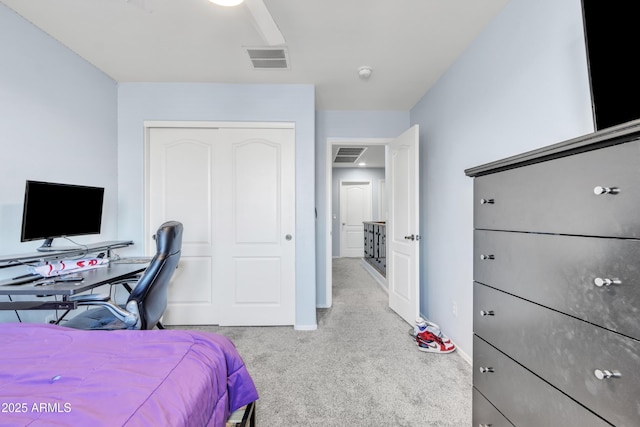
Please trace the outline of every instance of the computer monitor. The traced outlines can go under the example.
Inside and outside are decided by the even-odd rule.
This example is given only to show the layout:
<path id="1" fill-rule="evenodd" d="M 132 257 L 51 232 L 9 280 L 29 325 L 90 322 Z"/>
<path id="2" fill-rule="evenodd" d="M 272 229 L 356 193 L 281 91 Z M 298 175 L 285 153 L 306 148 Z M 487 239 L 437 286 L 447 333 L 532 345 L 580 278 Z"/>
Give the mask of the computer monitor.
<path id="1" fill-rule="evenodd" d="M 53 238 L 72 236 L 98 234 L 101 230 L 101 225 L 104 194 L 104 188 L 27 180 L 26 182 L 21 232 L 21 242 L 44 239 L 45 243 L 37 250 L 42 251 L 60 250 L 65 248 L 51 248 Z"/>

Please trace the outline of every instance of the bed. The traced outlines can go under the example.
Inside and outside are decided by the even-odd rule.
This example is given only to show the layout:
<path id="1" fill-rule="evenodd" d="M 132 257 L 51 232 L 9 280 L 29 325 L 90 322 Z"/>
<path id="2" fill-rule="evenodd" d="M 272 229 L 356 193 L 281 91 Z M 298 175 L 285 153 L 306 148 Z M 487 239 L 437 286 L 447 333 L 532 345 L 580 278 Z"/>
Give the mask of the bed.
<path id="1" fill-rule="evenodd" d="M 230 413 L 257 400 L 258 393 L 242 359 L 231 341 L 224 336 L 211 333 L 181 330 L 111 331 L 82 331 L 49 324 L 7 323 L 0 325 L 0 425 L 23 426 L 201 426 L 224 426 Z"/>

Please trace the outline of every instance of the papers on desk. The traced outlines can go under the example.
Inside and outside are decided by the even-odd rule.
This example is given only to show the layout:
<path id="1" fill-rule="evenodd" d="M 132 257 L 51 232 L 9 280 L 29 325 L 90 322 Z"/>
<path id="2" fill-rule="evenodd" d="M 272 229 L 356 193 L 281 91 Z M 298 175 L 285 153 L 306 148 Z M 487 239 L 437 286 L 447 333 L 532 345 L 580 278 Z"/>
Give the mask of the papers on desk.
<path id="1" fill-rule="evenodd" d="M 85 259 L 63 260 L 53 263 L 47 263 L 42 265 L 29 267 L 29 272 L 40 275 L 44 277 L 50 277 L 63 275 L 96 268 L 105 267 L 109 264 L 109 259 L 99 258 L 83 258 Z"/>

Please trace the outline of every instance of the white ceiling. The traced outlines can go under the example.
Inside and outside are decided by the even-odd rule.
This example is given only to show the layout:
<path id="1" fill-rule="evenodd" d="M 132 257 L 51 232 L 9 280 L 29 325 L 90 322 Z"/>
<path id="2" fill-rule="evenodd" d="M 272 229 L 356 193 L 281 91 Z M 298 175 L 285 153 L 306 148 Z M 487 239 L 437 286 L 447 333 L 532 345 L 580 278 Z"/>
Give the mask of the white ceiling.
<path id="1" fill-rule="evenodd" d="M 245 48 L 267 46 L 246 3 L 234 8 L 219 7 L 206 0 L 0 0 L 5 4 L 119 82 L 312 83 L 316 88 L 316 108 L 320 110 L 409 110 L 449 67 L 508 0 L 263 0 L 283 38 L 291 68 L 282 70 L 253 69 Z M 360 80 L 357 71 L 360 66 L 370 66 L 374 70 L 368 81 Z M 261 4 L 262 0 L 247 0 Z"/>

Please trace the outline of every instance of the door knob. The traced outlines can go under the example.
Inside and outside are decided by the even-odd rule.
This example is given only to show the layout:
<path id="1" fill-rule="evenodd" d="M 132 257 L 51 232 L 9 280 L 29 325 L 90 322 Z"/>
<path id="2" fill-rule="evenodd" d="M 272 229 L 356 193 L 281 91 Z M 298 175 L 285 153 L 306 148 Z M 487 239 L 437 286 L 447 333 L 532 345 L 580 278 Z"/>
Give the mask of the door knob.
<path id="1" fill-rule="evenodd" d="M 404 239 L 409 240 L 413 240 L 411 241 L 415 240 L 415 238 L 416 236 L 412 234 L 413 235 L 405 236 L 404 235 Z"/>
<path id="2" fill-rule="evenodd" d="M 287 234 L 285 237 L 286 240 L 288 241 L 292 240 L 292 236 L 291 234 Z"/>
<path id="3" fill-rule="evenodd" d="M 494 368 L 492 367 L 480 367 L 479 370 L 482 373 L 492 373 L 494 372 Z"/>
<path id="4" fill-rule="evenodd" d="M 480 200 L 480 204 L 494 204 L 495 202 L 495 200 L 493 199 L 489 199 L 481 198 Z"/>

